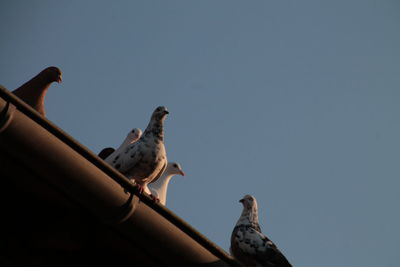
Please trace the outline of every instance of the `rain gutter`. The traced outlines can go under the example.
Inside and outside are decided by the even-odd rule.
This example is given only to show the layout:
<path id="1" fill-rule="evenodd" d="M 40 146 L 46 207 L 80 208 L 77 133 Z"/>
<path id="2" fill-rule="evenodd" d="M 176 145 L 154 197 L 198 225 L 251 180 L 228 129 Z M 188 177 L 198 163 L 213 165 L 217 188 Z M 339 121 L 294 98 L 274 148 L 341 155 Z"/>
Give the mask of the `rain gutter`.
<path id="1" fill-rule="evenodd" d="M 104 222 L 113 227 L 134 242 L 141 242 L 156 254 L 158 250 L 167 250 L 166 257 L 170 257 L 170 261 L 203 266 L 242 266 L 223 250 L 168 209 L 154 201 L 145 194 L 139 194 L 137 188 L 125 177 L 107 164 L 91 151 L 37 112 L 5 88 L 0 85 L 0 147 L 35 170 L 50 183 L 56 187 Z M 147 237 L 151 240 L 139 240 L 140 237 Z M 158 244 L 156 248 L 151 247 L 154 242 Z M 27 153 L 17 153 L 13 151 L 23 151 Z M 43 164 L 36 164 L 39 160 Z"/>

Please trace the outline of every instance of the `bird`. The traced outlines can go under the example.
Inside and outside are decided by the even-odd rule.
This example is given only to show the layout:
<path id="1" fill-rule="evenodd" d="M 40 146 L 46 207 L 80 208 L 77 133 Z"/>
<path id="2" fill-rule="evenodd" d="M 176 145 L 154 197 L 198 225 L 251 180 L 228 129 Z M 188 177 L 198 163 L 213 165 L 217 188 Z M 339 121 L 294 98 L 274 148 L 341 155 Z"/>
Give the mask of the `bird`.
<path id="1" fill-rule="evenodd" d="M 115 157 L 119 152 L 123 150 L 123 148 L 132 143 L 137 141 L 140 137 L 142 134 L 142 133 L 141 129 L 137 128 L 133 128 L 128 134 L 126 138 L 123 142 L 118 149 L 120 151 L 116 152 L 115 153 L 116 150 L 112 147 L 107 147 L 101 150 L 98 155 L 101 159 L 105 160 L 105 159 L 109 160 L 107 162 L 109 163 L 111 157 L 109 157 L 113 154 L 112 158 L 116 158 Z"/>
<path id="2" fill-rule="evenodd" d="M 125 139 L 122 143 L 116 150 L 112 148 L 110 149 L 114 150 L 107 156 L 103 159 L 109 164 L 113 162 L 116 156 L 117 156 L 127 148 L 127 146 L 135 142 L 140 138 L 142 134 L 142 130 L 138 128 L 132 128 L 134 129 L 130 130 Z M 101 151 L 100 154 L 102 153 Z"/>
<path id="3" fill-rule="evenodd" d="M 50 86 L 54 82 L 60 83 L 62 80 L 62 73 L 60 69 L 56 67 L 52 66 L 46 68 L 30 80 L 28 81 L 18 88 L 12 91 L 13 93 L 37 111 L 43 116 L 47 115 L 46 114 L 45 109 L 45 97 Z"/>
<path id="4" fill-rule="evenodd" d="M 104 160 L 105 159 L 115 151 L 115 149 L 111 147 L 107 147 L 103 149 L 99 152 L 98 157 L 99 157 Z"/>
<path id="5" fill-rule="evenodd" d="M 168 162 L 166 170 L 165 170 L 160 178 L 156 181 L 148 185 L 152 195 L 156 198 L 159 199 L 160 203 L 165 206 L 166 204 L 166 200 L 168 185 L 170 180 L 174 175 L 178 175 L 185 176 L 185 174 L 182 169 L 179 163 L 173 162 Z"/>
<path id="6" fill-rule="evenodd" d="M 155 181 L 162 175 L 167 166 L 167 157 L 164 142 L 164 123 L 167 114 L 170 114 L 165 106 L 159 106 L 153 112 L 149 123 L 139 140 L 127 146 L 125 150 L 117 154 L 110 164 L 112 166 L 136 184 L 140 193 L 145 192 L 151 196 L 151 193 L 147 186 L 148 183 Z"/>
<path id="7" fill-rule="evenodd" d="M 257 202 L 254 196 L 246 195 L 240 201 L 243 205 L 243 211 L 232 232 L 230 251 L 235 258 L 245 266 L 266 267 L 290 267 L 292 266 L 285 257 L 271 240 L 261 232 L 261 230 L 258 219 L 258 211 Z"/>

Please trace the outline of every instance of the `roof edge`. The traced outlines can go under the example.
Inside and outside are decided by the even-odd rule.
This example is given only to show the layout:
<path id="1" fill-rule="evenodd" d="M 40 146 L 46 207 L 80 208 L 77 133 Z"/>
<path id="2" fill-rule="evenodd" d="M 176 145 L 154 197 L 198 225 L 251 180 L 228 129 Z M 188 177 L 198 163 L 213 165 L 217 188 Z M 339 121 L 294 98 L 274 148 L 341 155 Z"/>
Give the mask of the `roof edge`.
<path id="1" fill-rule="evenodd" d="M 24 102 L 2 86 L 0 86 L 0 96 L 5 102 L 4 108 L 0 112 L 0 133 L 8 126 L 13 119 L 13 114 L 17 111 L 23 114 L 49 133 L 55 136 L 58 140 L 62 142 L 84 158 L 109 177 L 124 188 L 143 203 L 190 237 L 211 253 L 225 262 L 232 266 L 242 266 L 222 249 L 203 235 L 182 219 L 165 207 L 155 202 L 148 196 L 144 194 L 140 194 L 135 186 L 125 177 L 107 164 L 90 150 L 78 142 L 61 129 L 45 118 Z"/>

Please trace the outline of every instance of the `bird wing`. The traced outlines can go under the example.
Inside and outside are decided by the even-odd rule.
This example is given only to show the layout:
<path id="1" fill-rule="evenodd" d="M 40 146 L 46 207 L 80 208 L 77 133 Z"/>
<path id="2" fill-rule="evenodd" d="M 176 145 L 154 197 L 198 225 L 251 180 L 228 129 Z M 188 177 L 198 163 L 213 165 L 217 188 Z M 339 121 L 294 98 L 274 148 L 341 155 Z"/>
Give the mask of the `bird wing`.
<path id="1" fill-rule="evenodd" d="M 121 151 L 119 155 L 117 155 L 112 163 L 112 166 L 118 170 L 123 174 L 131 169 L 140 162 L 143 157 L 142 147 L 142 143 L 141 142 L 137 142 L 130 145 L 123 151 Z"/>
<path id="2" fill-rule="evenodd" d="M 157 175 L 153 178 L 155 179 L 153 179 L 148 183 L 153 183 L 158 180 L 166 169 L 167 167 L 167 160 L 165 160 L 164 164 Z"/>
<path id="3" fill-rule="evenodd" d="M 115 159 L 119 154 L 121 157 L 121 152 L 127 151 L 127 148 L 132 144 L 139 140 L 137 139 L 132 139 L 132 133 L 131 131 L 121 144 L 116 150 L 112 151 L 112 153 L 108 154 L 104 159 L 107 163 L 112 164 L 113 161 L 115 161 Z M 138 131 L 141 131 L 139 128 Z M 101 153 L 104 151 L 100 152 Z M 105 150 L 104 148 L 103 150 Z"/>
<path id="4" fill-rule="evenodd" d="M 245 227 L 247 228 L 242 228 L 233 233 L 232 239 L 233 239 L 232 249 L 236 249 L 239 253 L 247 258 L 254 260 L 262 266 L 269 266 L 290 267 L 291 265 L 284 256 L 279 250 L 273 242 L 261 232 L 251 227 Z"/>

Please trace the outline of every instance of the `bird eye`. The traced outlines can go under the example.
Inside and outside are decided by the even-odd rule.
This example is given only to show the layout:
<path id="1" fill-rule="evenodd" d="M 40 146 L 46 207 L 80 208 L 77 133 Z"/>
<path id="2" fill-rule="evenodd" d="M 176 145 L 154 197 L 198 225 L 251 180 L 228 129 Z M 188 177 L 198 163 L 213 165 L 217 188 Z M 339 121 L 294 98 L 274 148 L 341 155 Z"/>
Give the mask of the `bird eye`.
<path id="1" fill-rule="evenodd" d="M 177 164 L 173 164 L 173 167 L 177 168 L 178 167 Z"/>
<path id="2" fill-rule="evenodd" d="M 159 106 L 156 110 L 156 111 L 160 111 L 161 108 Z"/>

